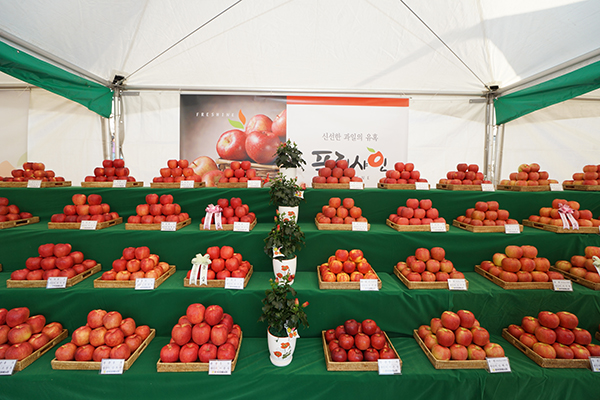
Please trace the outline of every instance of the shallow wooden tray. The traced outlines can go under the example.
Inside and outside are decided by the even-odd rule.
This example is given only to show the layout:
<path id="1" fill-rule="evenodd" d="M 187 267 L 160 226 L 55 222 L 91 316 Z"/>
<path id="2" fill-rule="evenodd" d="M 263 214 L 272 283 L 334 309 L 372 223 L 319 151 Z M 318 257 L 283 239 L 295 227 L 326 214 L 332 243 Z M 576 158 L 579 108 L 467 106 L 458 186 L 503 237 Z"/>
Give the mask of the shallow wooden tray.
<path id="1" fill-rule="evenodd" d="M 16 280 L 8 279 L 6 282 L 7 288 L 45 288 L 47 285 L 47 280 Z M 66 287 L 70 287 L 86 279 L 100 271 L 101 271 L 101 264 L 96 264 L 94 267 L 79 274 L 67 280 Z"/>
<path id="2" fill-rule="evenodd" d="M 184 287 L 197 288 L 225 288 L 225 279 L 219 279 L 207 280 L 207 285 L 195 285 L 189 284 L 190 280 L 186 277 L 184 280 Z M 253 266 L 251 265 L 249 270 L 244 280 L 244 288 L 246 287 L 253 273 Z"/>
<path id="3" fill-rule="evenodd" d="M 135 280 L 122 281 L 110 280 L 102 280 L 101 277 L 94 280 L 94 288 L 122 288 L 135 289 Z M 176 272 L 176 266 L 171 264 L 168 271 L 155 280 L 154 289 L 160 286 L 162 283 Z"/>
<path id="4" fill-rule="evenodd" d="M 217 182 L 217 188 L 248 188 L 248 183 L 246 182 Z M 263 186 L 263 182 L 261 181 L 260 187 L 262 188 Z"/>
<path id="5" fill-rule="evenodd" d="M 159 223 L 145 224 L 139 223 L 125 223 L 125 230 L 151 230 L 155 231 L 156 230 L 161 231 L 161 224 Z M 176 230 L 179 230 L 188 225 L 191 224 L 191 217 L 185 220 L 177 223 Z"/>
<path id="6" fill-rule="evenodd" d="M 81 182 L 81 187 L 92 188 L 110 188 L 114 187 L 112 181 L 106 181 L 104 182 Z M 143 187 L 145 184 L 141 181 L 134 181 L 132 182 L 128 181 L 127 180 L 125 188 L 134 187 Z"/>
<path id="7" fill-rule="evenodd" d="M 579 185 L 567 184 L 563 183 L 562 185 L 564 190 L 586 191 L 600 191 L 600 185 Z"/>
<path id="8" fill-rule="evenodd" d="M 378 361 L 344 362 L 334 362 L 331 357 L 331 352 L 325 338 L 325 331 L 322 331 L 322 340 L 326 367 L 327 371 L 378 371 Z M 382 331 L 386 339 L 389 346 L 400 361 L 400 365 L 402 366 L 402 360 L 393 345 L 386 333 Z"/>
<path id="9" fill-rule="evenodd" d="M 151 182 L 150 185 L 151 188 L 160 188 L 173 189 L 177 189 L 181 188 L 181 186 L 180 182 Z M 206 187 L 206 183 L 204 182 L 194 182 L 194 188 L 199 188 Z"/>
<path id="10" fill-rule="evenodd" d="M 482 191 L 482 186 L 480 185 L 469 185 L 447 184 L 443 184 L 437 183 L 436 186 L 437 189 L 447 190 L 462 191 Z"/>
<path id="11" fill-rule="evenodd" d="M 596 234 L 600 233 L 600 227 L 581 227 L 577 230 L 571 229 L 565 229 L 561 226 L 557 226 L 548 224 L 543 224 L 538 222 L 534 222 L 527 219 L 523 219 L 523 225 L 534 228 L 556 233 L 563 233 L 586 234 L 594 233 Z"/>
<path id="12" fill-rule="evenodd" d="M 378 182 L 377 187 L 381 189 L 398 190 L 416 190 L 416 185 L 414 184 L 391 184 Z"/>
<path id="13" fill-rule="evenodd" d="M 186 363 L 179 362 L 171 363 L 167 363 L 161 362 L 160 357 L 157 363 L 157 372 L 201 372 L 209 370 L 209 363 L 198 362 Z M 241 332 L 238 345 L 234 359 L 232 360 L 231 369 L 232 373 L 235 369 L 235 367 L 239 358 L 239 354 L 240 350 L 242 344 L 243 332 Z"/>
<path id="14" fill-rule="evenodd" d="M 71 223 L 63 222 L 48 222 L 48 229 L 80 229 L 82 223 L 78 222 L 69 222 Z M 96 230 L 108 228 L 123 223 L 123 217 L 119 217 L 119 218 L 108 221 L 101 222 L 97 223 Z"/>
<path id="15" fill-rule="evenodd" d="M 337 230 L 348 231 L 352 231 L 352 224 L 323 224 L 318 222 L 315 217 L 315 224 L 318 230 Z M 371 224 L 367 223 L 367 231 L 371 230 L 370 229 L 370 225 Z"/>
<path id="16" fill-rule="evenodd" d="M 568 272 L 563 271 L 559 269 L 554 266 L 550 266 L 550 270 L 562 273 L 564 277 L 576 283 L 589 288 L 593 290 L 600 290 L 600 283 L 593 282 L 585 279 L 581 277 L 576 276 Z"/>
<path id="17" fill-rule="evenodd" d="M 542 357 L 529 348 L 508 332 L 508 328 L 503 328 L 502 333 L 502 337 L 522 352 L 542 368 L 590 368 L 590 363 L 589 359 L 550 359 Z"/>
<path id="18" fill-rule="evenodd" d="M 474 268 L 477 273 L 491 281 L 504 289 L 511 290 L 518 289 L 543 289 L 552 290 L 553 286 L 552 282 L 506 282 L 484 270 L 477 264 Z"/>
<path id="19" fill-rule="evenodd" d="M 448 290 L 448 285 L 447 281 L 422 282 L 424 281 L 416 282 L 410 281 L 398 270 L 396 266 L 394 266 L 394 273 L 405 285 L 409 289 L 444 289 Z M 469 285 L 469 281 L 465 279 L 467 288 L 468 290 Z"/>
<path id="20" fill-rule="evenodd" d="M 56 187 L 71 187 L 71 181 L 41 181 L 41 188 Z M 6 182 L 0 181 L 0 188 L 27 188 L 28 184 L 27 181 L 21 182 Z"/>
<path id="21" fill-rule="evenodd" d="M 326 282 L 322 281 L 319 269 L 317 266 L 317 275 L 318 277 L 319 289 L 331 290 L 329 289 L 338 290 L 360 290 L 360 282 Z M 378 283 L 378 289 L 382 289 L 382 284 L 381 280 L 375 271 L 373 271 L 377 277 Z"/>
<path id="22" fill-rule="evenodd" d="M 400 225 L 395 223 L 388 219 L 386 219 L 386 225 L 397 231 L 404 232 L 430 232 L 431 230 L 430 225 Z M 446 224 L 446 233 L 449 229 L 449 224 Z"/>
<path id="23" fill-rule="evenodd" d="M 348 183 L 316 183 L 312 182 L 312 188 L 317 189 L 350 189 L 350 184 Z M 363 184 L 363 189 L 364 187 L 364 182 L 360 182 Z"/>
<path id="24" fill-rule="evenodd" d="M 505 233 L 505 226 L 475 226 L 468 224 L 455 220 L 454 219 L 452 225 L 459 228 L 472 232 L 479 233 Z M 520 232 L 524 231 L 523 230 L 523 225 L 519 224 Z"/>
<path id="25" fill-rule="evenodd" d="M 513 185 L 502 185 L 498 184 L 496 187 L 497 190 L 513 191 L 522 192 L 533 192 L 550 191 L 550 185 L 527 186 Z"/>
<path id="26" fill-rule="evenodd" d="M 222 228 L 224 228 L 219 231 L 233 231 L 234 228 L 234 224 L 222 224 Z M 257 223 L 257 219 L 253 219 L 255 220 L 250 224 L 249 230 L 251 230 L 255 227 Z M 216 226 L 215 224 L 211 224 L 210 231 L 217 231 Z M 199 229 L 201 230 L 205 230 L 204 228 L 204 224 L 200 224 Z"/>
<path id="27" fill-rule="evenodd" d="M 486 360 L 437 360 L 426 346 L 422 339 L 418 335 L 418 331 L 413 329 L 413 336 L 435 369 L 487 369 L 488 364 Z"/>
<path id="28" fill-rule="evenodd" d="M 51 362 L 52 369 L 61 370 L 101 370 L 101 362 L 87 361 L 59 361 L 54 358 Z M 156 333 L 156 329 L 151 329 L 150 335 L 145 339 L 135 352 L 134 351 L 126 361 L 125 359 L 123 370 L 128 370 L 153 339 Z"/>
<path id="29" fill-rule="evenodd" d="M 10 221 L 0 222 L 0 229 L 4 229 L 27 225 L 37 223 L 41 220 L 36 216 L 32 216 L 34 217 L 29 218 Z"/>
<path id="30" fill-rule="evenodd" d="M 16 362 L 15 366 L 13 370 L 16 372 L 24 370 L 26 368 L 56 345 L 66 338 L 68 335 L 67 329 L 63 329 L 59 335 L 37 350 L 27 357 L 22 360 Z"/>

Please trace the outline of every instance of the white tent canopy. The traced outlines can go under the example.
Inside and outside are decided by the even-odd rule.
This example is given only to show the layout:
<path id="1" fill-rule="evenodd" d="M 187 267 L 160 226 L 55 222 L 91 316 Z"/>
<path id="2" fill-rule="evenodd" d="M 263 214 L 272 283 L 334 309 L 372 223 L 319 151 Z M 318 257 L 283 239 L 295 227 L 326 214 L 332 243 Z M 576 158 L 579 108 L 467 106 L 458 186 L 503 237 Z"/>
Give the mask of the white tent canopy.
<path id="1" fill-rule="evenodd" d="M 274 94 L 296 93 L 411 97 L 408 156 L 430 181 L 436 181 L 459 162 L 483 163 L 485 132 L 485 104 L 473 102 L 492 86 L 510 87 L 577 60 L 576 67 L 598 60 L 596 53 L 600 47 L 600 2 L 593 0 L 502 1 L 484 0 L 383 0 L 241 0 L 120 1 L 32 0 L 24 2 L 0 0 L 0 39 L 102 84 L 111 83 L 117 74 L 126 77 L 124 88 L 141 94 L 125 98 L 126 139 L 123 152 L 132 171 L 141 171 L 136 178 L 148 181 L 169 157 L 179 156 L 178 96 L 181 91 L 196 91 Z M 567 179 L 586 163 L 599 163 L 594 158 L 600 144 L 593 134 L 598 127 L 600 106 L 594 101 L 573 100 L 539 111 L 507 125 L 502 178 L 523 162 L 538 162 L 557 180 Z M 65 105 L 65 100 L 32 89 L 27 128 L 27 158 L 48 158 L 48 149 L 40 146 L 48 140 L 60 143 L 68 130 L 86 140 L 100 140 L 100 123 L 97 116 L 79 106 Z M 79 161 L 59 156 L 46 162 L 61 174 L 82 170 L 70 178 L 76 182 L 98 165 L 101 154 Z M 15 86 L 15 81 L 0 75 L 0 87 Z M 56 112 L 69 123 L 55 125 Z M 566 134 L 572 140 L 556 142 Z M 435 155 L 436 163 L 426 161 Z M 10 159 L 1 152 L 0 159 Z"/>

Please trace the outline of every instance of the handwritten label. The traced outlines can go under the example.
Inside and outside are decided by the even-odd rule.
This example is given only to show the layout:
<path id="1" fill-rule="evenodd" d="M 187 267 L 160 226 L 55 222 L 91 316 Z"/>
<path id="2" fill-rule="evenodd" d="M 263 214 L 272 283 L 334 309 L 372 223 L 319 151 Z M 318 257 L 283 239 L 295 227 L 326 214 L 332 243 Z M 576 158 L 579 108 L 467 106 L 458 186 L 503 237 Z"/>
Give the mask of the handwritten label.
<path id="1" fill-rule="evenodd" d="M 261 188 L 262 186 L 262 182 L 259 180 L 248 180 L 247 183 L 247 188 Z"/>
<path id="2" fill-rule="evenodd" d="M 176 231 L 177 229 L 177 222 L 172 221 L 166 222 L 168 221 L 163 221 L 162 223 L 161 221 L 161 226 L 160 230 L 163 231 Z"/>
<path id="3" fill-rule="evenodd" d="M 104 375 L 115 374 L 122 374 L 124 366 L 124 359 L 110 359 L 106 358 L 101 360 L 100 374 Z"/>
<path id="4" fill-rule="evenodd" d="M 430 232 L 446 232 L 446 224 L 442 222 L 437 222 L 439 223 L 430 223 Z"/>
<path id="5" fill-rule="evenodd" d="M 231 375 L 232 360 L 209 360 L 209 366 L 208 375 Z"/>
<path id="6" fill-rule="evenodd" d="M 4 359 L 0 360 L 0 375 L 12 375 L 14 370 L 15 365 L 17 360 L 7 360 Z"/>
<path id="7" fill-rule="evenodd" d="M 482 191 L 489 192 L 494 192 L 495 190 L 494 185 L 490 183 L 482 183 L 481 186 Z"/>
<path id="8" fill-rule="evenodd" d="M 488 365 L 487 368 L 490 373 L 512 372 L 509 361 L 507 357 L 501 357 L 489 358 L 485 357 Z"/>
<path id="9" fill-rule="evenodd" d="M 368 223 L 363 221 L 363 222 L 352 221 L 352 231 L 368 231 Z"/>
<path id="10" fill-rule="evenodd" d="M 556 291 L 573 291 L 572 286 L 572 284 L 570 280 L 552 280 L 553 286 L 553 290 Z"/>
<path id="11" fill-rule="evenodd" d="M 378 371 L 379 375 L 401 375 L 401 367 L 399 359 L 378 359 Z"/>
<path id="12" fill-rule="evenodd" d="M 379 290 L 378 285 L 378 280 L 376 279 L 362 279 L 358 282 L 360 282 L 360 290 L 363 291 L 377 291 Z"/>
<path id="13" fill-rule="evenodd" d="M 27 183 L 27 188 L 41 188 L 41 185 L 42 181 L 40 180 L 28 180 Z"/>
<path id="14" fill-rule="evenodd" d="M 66 288 L 67 281 L 68 277 L 64 276 L 66 277 L 49 277 L 47 281 L 46 289 Z"/>
<path id="15" fill-rule="evenodd" d="M 561 184 L 557 183 L 551 183 L 550 186 L 550 190 L 553 191 L 564 191 L 563 186 Z"/>
<path id="16" fill-rule="evenodd" d="M 240 232 L 249 232 L 250 230 L 250 223 L 248 222 L 234 222 L 234 224 L 233 231 Z"/>
<path id="17" fill-rule="evenodd" d="M 519 234 L 521 233 L 519 224 L 506 224 L 504 225 L 505 229 L 505 233 L 508 234 Z"/>
<path id="18" fill-rule="evenodd" d="M 98 221 L 94 220 L 82 220 L 80 224 L 80 230 L 96 230 Z"/>
<path id="19" fill-rule="evenodd" d="M 352 181 L 350 182 L 349 183 L 349 188 L 351 189 L 362 190 L 364 189 L 364 185 L 363 182 L 356 182 Z"/>
<path id="20" fill-rule="evenodd" d="M 127 186 L 127 180 L 123 179 L 116 179 L 118 180 L 114 180 L 113 183 L 112 187 L 115 188 L 126 188 Z"/>
<path id="21" fill-rule="evenodd" d="M 448 289 L 451 290 L 461 290 L 465 291 L 467 290 L 466 279 L 449 279 L 447 280 L 448 284 Z"/>
<path id="22" fill-rule="evenodd" d="M 137 278 L 135 281 L 135 290 L 153 290 L 155 287 L 155 278 Z"/>
<path id="23" fill-rule="evenodd" d="M 415 189 L 418 190 L 430 190 L 430 188 L 429 183 L 425 182 L 415 182 Z"/>
<path id="24" fill-rule="evenodd" d="M 226 277 L 225 280 L 225 284 L 224 289 L 243 290 L 244 288 L 244 278 L 239 277 Z"/>
<path id="25" fill-rule="evenodd" d="M 592 356 L 589 358 L 590 362 L 591 370 L 594 372 L 600 372 L 600 357 L 596 356 Z"/>
<path id="26" fill-rule="evenodd" d="M 195 186 L 195 181 L 193 180 L 183 180 L 181 181 L 180 182 L 180 188 L 194 188 Z"/>

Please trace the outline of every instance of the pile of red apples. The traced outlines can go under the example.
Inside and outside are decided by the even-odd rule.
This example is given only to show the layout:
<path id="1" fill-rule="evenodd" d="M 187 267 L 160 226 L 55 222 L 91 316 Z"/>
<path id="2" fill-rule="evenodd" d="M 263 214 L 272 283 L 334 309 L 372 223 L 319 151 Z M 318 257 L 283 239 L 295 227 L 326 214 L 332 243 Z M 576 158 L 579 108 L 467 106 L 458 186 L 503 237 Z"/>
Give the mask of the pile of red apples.
<path id="1" fill-rule="evenodd" d="M 360 323 L 353 319 L 349 319 L 344 324 L 332 329 L 325 330 L 325 339 L 328 345 L 332 361 L 337 362 L 353 362 L 370 361 L 375 362 L 379 359 L 393 359 L 397 358 L 395 353 L 391 348 L 384 334 L 374 320 L 370 319 L 366 319 Z"/>
<path id="2" fill-rule="evenodd" d="M 464 274 L 456 270 L 450 260 L 445 259 L 445 250 L 441 247 L 434 247 L 430 249 L 424 248 L 418 248 L 415 252 L 415 254 L 408 257 L 405 262 L 398 262 L 395 267 L 410 281 L 417 282 L 422 281 L 426 282 L 445 281 L 449 279 L 464 279 Z"/>
<path id="3" fill-rule="evenodd" d="M 568 184 L 577 185 L 599 185 L 599 170 L 600 165 L 587 165 L 583 167 L 583 172 L 577 173 L 572 174 L 572 180 L 566 180 L 562 183 Z"/>
<path id="4" fill-rule="evenodd" d="M 536 318 L 532 316 L 527 316 L 522 319 L 521 325 L 511 324 L 508 328 L 508 332 L 526 346 L 542 357 L 552 359 L 586 359 L 592 356 L 600 356 L 600 346 L 591 343 L 592 337 L 589 331 L 578 327 L 579 321 L 577 316 L 571 312 L 562 311 L 555 313 L 548 311 L 541 311 Z"/>
<path id="5" fill-rule="evenodd" d="M 88 313 L 87 324 L 76 329 L 73 333 L 70 342 L 59 347 L 55 353 L 56 361 L 90 361 L 99 362 L 103 359 L 128 359 L 151 333 L 150 328 L 146 325 L 137 326 L 133 318 L 123 318 L 119 312 L 115 311 L 108 312 L 101 309 L 96 309 Z"/>
<path id="6" fill-rule="evenodd" d="M 499 203 L 496 201 L 477 201 L 474 208 L 470 208 L 466 210 L 465 215 L 462 215 L 456 218 L 457 221 L 474 226 L 500 226 L 508 224 L 518 224 L 518 221 L 513 219 L 509 219 L 509 213 L 507 210 L 499 209 Z"/>
<path id="7" fill-rule="evenodd" d="M 13 204 L 9 204 L 8 198 L 4 197 L 0 197 L 0 222 L 13 221 L 30 218 L 34 216 L 28 212 L 21 212 L 18 206 Z"/>
<path id="8" fill-rule="evenodd" d="M 558 272 L 549 270 L 550 266 L 550 262 L 547 258 L 541 257 L 537 257 L 538 251 L 536 247 L 529 245 L 510 245 L 505 248 L 505 253 L 494 253 L 492 261 L 485 260 L 481 263 L 480 267 L 491 274 L 506 282 L 547 282 L 557 279 L 564 279 L 563 275 Z"/>
<path id="9" fill-rule="evenodd" d="M 13 169 L 11 172 L 12 177 L 4 177 L 2 181 L 9 182 L 24 182 L 30 180 L 53 181 L 65 181 L 65 177 L 56 176 L 54 171 L 50 170 L 45 170 L 45 165 L 40 162 L 25 162 L 22 169 Z"/>
<path id="10" fill-rule="evenodd" d="M 400 206 L 397 210 L 397 214 L 390 214 L 388 218 L 390 221 L 398 225 L 428 225 L 432 223 L 446 223 L 445 218 L 439 217 L 439 213 L 437 209 L 432 207 L 432 201 L 429 199 L 418 200 L 418 199 L 411 198 L 406 200 L 406 206 Z"/>
<path id="11" fill-rule="evenodd" d="M 389 184 L 413 184 L 417 182 L 427 182 L 427 180 L 420 177 L 420 172 L 414 169 L 414 163 L 408 163 L 398 162 L 394 164 L 394 169 L 386 171 L 386 175 L 384 178 L 380 178 L 379 182 Z"/>
<path id="12" fill-rule="evenodd" d="M 566 204 L 568 206 L 573 210 L 572 216 L 578 223 L 580 227 L 600 227 L 600 219 L 594 219 L 591 210 L 580 210 L 580 204 L 576 201 L 568 201 L 564 199 L 554 199 L 552 202 L 552 207 L 544 207 L 540 208 L 539 215 L 531 215 L 528 219 L 533 222 L 538 222 L 544 224 L 563 227 L 563 222 L 560 216 L 559 207 Z"/>
<path id="13" fill-rule="evenodd" d="M 245 278 L 247 275 L 251 266 L 248 261 L 243 260 L 241 253 L 236 253 L 231 246 L 212 246 L 207 249 L 206 252 L 210 257 L 210 264 L 208 265 L 207 280 L 223 280 L 228 277 L 241 278 Z M 191 269 L 187 274 L 186 278 L 190 279 Z"/>
<path id="14" fill-rule="evenodd" d="M 53 322 L 46 324 L 46 318 L 41 314 L 30 316 L 30 310 L 26 307 L 20 307 L 9 310 L 0 307 L 0 359 L 15 360 L 22 360 L 36 351 L 61 334 L 63 328 L 61 324 L 57 322 Z"/>
<path id="15" fill-rule="evenodd" d="M 483 173 L 479 172 L 479 168 L 477 164 L 473 164 L 459 163 L 456 171 L 448 171 L 446 180 L 443 178 L 439 180 L 439 184 L 467 185 L 480 185 L 483 183 L 492 183 L 488 180 L 484 180 L 484 176 Z"/>
<path id="16" fill-rule="evenodd" d="M 547 171 L 540 171 L 540 165 L 536 163 L 530 164 L 522 164 L 518 167 L 518 171 L 510 174 L 508 180 L 501 180 L 500 185 L 524 186 L 546 186 L 552 183 L 558 183 L 558 181 L 549 178 L 549 175 Z"/>
<path id="17" fill-rule="evenodd" d="M 437 360 L 485 360 L 486 357 L 491 358 L 504 357 L 504 351 L 501 345 L 491 342 L 489 332 L 479 324 L 473 313 L 467 310 L 460 310 L 455 313 L 451 311 L 444 311 L 440 318 L 432 318 L 429 325 L 421 325 L 417 332 L 418 336 L 422 339 L 425 345 Z"/>
<path id="18" fill-rule="evenodd" d="M 115 180 L 126 180 L 130 182 L 134 182 L 136 181 L 134 177 L 129 175 L 129 168 L 125 167 L 125 163 L 123 159 L 117 159 L 113 160 L 107 159 L 102 161 L 102 167 L 96 167 L 93 172 L 94 172 L 94 176 L 86 176 L 84 179 L 85 182 L 111 182 Z"/>
<path id="19" fill-rule="evenodd" d="M 356 176 L 356 172 L 354 168 L 349 168 L 347 160 L 341 160 L 335 161 L 330 159 L 325 161 L 325 166 L 318 170 L 318 175 L 312 178 L 312 183 L 339 183 L 360 182 L 364 181 L 360 177 Z"/>
<path id="20" fill-rule="evenodd" d="M 223 171 L 223 177 L 218 181 L 221 183 L 234 183 L 241 182 L 243 183 L 249 180 L 262 180 L 257 174 L 255 169 L 251 168 L 251 164 L 250 161 L 232 161 L 230 166 Z"/>
<path id="21" fill-rule="evenodd" d="M 104 272 L 101 277 L 102 280 L 130 281 L 134 281 L 139 278 L 152 278 L 157 279 L 169 270 L 170 266 L 167 262 L 161 262 L 158 254 L 152 254 L 147 246 L 139 247 L 128 247 L 124 249 L 121 257 L 113 261 L 112 265 L 112 269 Z"/>
<path id="22" fill-rule="evenodd" d="M 159 197 L 158 194 L 149 194 L 145 196 L 146 203 L 137 205 L 136 208 L 136 215 L 130 216 L 127 221 L 128 223 L 143 224 L 159 224 L 162 222 L 181 222 L 186 220 L 189 218 L 189 214 L 181 211 L 181 207 L 178 203 L 173 203 L 173 196 L 170 194 L 164 194 Z"/>
<path id="23" fill-rule="evenodd" d="M 152 178 L 154 183 L 163 182 L 167 183 L 180 182 L 184 180 L 192 180 L 196 182 L 202 182 L 202 176 L 196 174 L 193 168 L 189 167 L 189 161 L 184 159 L 178 160 L 172 159 L 167 161 L 167 167 L 159 169 L 161 176 Z"/>
<path id="24" fill-rule="evenodd" d="M 321 212 L 318 213 L 316 217 L 317 222 L 321 224 L 352 224 L 352 222 L 369 222 L 366 218 L 362 216 L 362 209 L 356 206 L 353 198 L 344 198 L 343 200 L 337 197 L 333 197 L 329 199 L 328 205 L 324 205 Z"/>
<path id="25" fill-rule="evenodd" d="M 222 224 L 233 224 L 236 222 L 246 222 L 251 223 L 255 221 L 256 217 L 255 213 L 249 211 L 249 206 L 242 202 L 241 198 L 233 197 L 230 199 L 222 198 L 217 200 L 217 205 L 221 207 L 222 219 Z M 204 216 L 201 221 L 204 225 L 205 218 Z M 214 225 L 214 218 L 212 222 Z"/>
<path id="26" fill-rule="evenodd" d="M 26 268 L 13 271 L 11 274 L 11 280 L 46 280 L 51 277 L 66 277 L 69 279 L 87 270 L 91 269 L 97 265 L 96 260 L 86 259 L 81 251 L 72 251 L 72 246 L 67 243 L 59 243 L 57 244 L 49 243 L 38 246 L 38 257 L 29 257 L 25 263 Z"/>
<path id="27" fill-rule="evenodd" d="M 555 263 L 555 267 L 560 270 L 571 274 L 580 278 L 596 283 L 600 283 L 600 276 L 594 264 L 593 256 L 600 257 L 600 247 L 592 246 L 587 246 L 585 249 L 585 256 L 575 255 L 571 257 L 570 261 L 564 260 L 560 260 Z"/>
<path id="28" fill-rule="evenodd" d="M 80 222 L 86 220 L 98 221 L 98 223 L 109 221 L 119 218 L 119 213 L 110 211 L 110 205 L 102 202 L 102 196 L 98 194 L 91 194 L 87 196 L 84 194 L 76 194 L 72 196 L 73 205 L 66 205 L 63 209 L 63 213 L 57 214 L 53 214 L 51 218 L 51 222 L 67 223 Z"/>
<path id="29" fill-rule="evenodd" d="M 196 362 L 207 363 L 211 360 L 217 359 L 222 360 L 233 360 L 235 356 L 240 343 L 242 331 L 238 324 L 234 324 L 232 316 L 224 312 L 220 305 L 211 305 L 205 308 L 201 303 L 195 303 L 188 307 L 185 314 L 172 329 L 170 343 L 164 346 L 160 352 L 160 361 L 166 363 L 180 362 L 185 363 Z"/>
<path id="30" fill-rule="evenodd" d="M 334 255 L 330 256 L 327 262 L 320 265 L 319 270 L 321 276 L 321 280 L 325 282 L 357 282 L 363 279 L 377 279 L 377 276 L 371 266 L 364 257 L 362 250 L 358 249 L 354 249 L 349 251 L 342 249 L 338 249 Z"/>

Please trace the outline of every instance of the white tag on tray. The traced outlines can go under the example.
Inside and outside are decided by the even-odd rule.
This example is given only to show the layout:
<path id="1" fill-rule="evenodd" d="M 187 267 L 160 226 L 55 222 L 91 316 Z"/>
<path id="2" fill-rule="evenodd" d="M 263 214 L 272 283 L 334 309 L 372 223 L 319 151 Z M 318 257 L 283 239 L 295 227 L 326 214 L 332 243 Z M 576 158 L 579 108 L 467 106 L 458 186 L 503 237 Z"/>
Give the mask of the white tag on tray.
<path id="1" fill-rule="evenodd" d="M 104 375 L 105 374 L 122 374 L 124 366 L 124 359 L 111 359 L 105 358 L 107 359 L 102 359 L 101 363 L 100 374 Z"/>
<path id="2" fill-rule="evenodd" d="M 41 188 L 41 185 L 42 181 L 40 180 L 28 180 L 27 183 L 27 188 Z"/>
<path id="3" fill-rule="evenodd" d="M 208 375 L 231 375 L 232 360 L 209 360 L 209 364 Z"/>
<path id="4" fill-rule="evenodd" d="M 259 188 L 263 187 L 261 185 L 262 182 L 259 180 L 248 180 L 247 183 L 247 188 Z"/>
<path id="5" fill-rule="evenodd" d="M 244 278 L 238 277 L 226 277 L 225 280 L 225 284 L 224 288 L 226 289 L 243 290 L 244 288 Z"/>
<path id="6" fill-rule="evenodd" d="M 234 224 L 233 231 L 240 232 L 249 232 L 250 230 L 250 223 L 248 222 L 234 222 Z"/>
<path id="7" fill-rule="evenodd" d="M 350 189 L 363 190 L 364 188 L 364 183 L 362 182 L 358 182 L 352 181 L 350 182 L 349 183 L 349 187 Z"/>
<path id="8" fill-rule="evenodd" d="M 162 222 L 161 223 L 161 231 L 176 231 L 177 229 L 177 222 L 172 221 L 166 222 L 168 221 L 164 221 Z"/>
<path id="9" fill-rule="evenodd" d="M 399 359 L 378 359 L 378 371 L 379 375 L 401 375 L 401 367 Z"/>
<path id="10" fill-rule="evenodd" d="M 488 364 L 488 372 L 493 373 L 512 372 L 509 361 L 507 357 L 503 357 L 489 358 L 485 357 Z"/>
<path id="11" fill-rule="evenodd" d="M 489 192 L 494 192 L 495 190 L 494 185 L 490 183 L 482 183 L 481 186 L 482 191 Z"/>
<path id="12" fill-rule="evenodd" d="M 437 222 L 439 223 L 430 223 L 430 232 L 446 232 L 446 224 L 442 222 Z"/>
<path id="13" fill-rule="evenodd" d="M 125 179 L 117 179 L 113 181 L 113 183 L 112 187 L 115 188 L 126 188 L 127 182 L 127 180 Z"/>
<path id="14" fill-rule="evenodd" d="M 137 278 L 135 281 L 135 290 L 153 290 L 155 287 L 155 278 Z"/>
<path id="15" fill-rule="evenodd" d="M 589 358 L 590 362 L 590 366 L 592 371 L 595 372 L 600 372 L 600 357 L 596 356 L 592 356 Z"/>
<path id="16" fill-rule="evenodd" d="M 552 279 L 553 289 L 555 291 L 573 291 L 572 287 L 572 283 L 570 280 L 558 279 L 554 279 L 553 281 Z"/>
<path id="17" fill-rule="evenodd" d="M 363 221 L 363 222 L 352 221 L 352 231 L 368 231 L 368 223 Z"/>
<path id="18" fill-rule="evenodd" d="M 66 288 L 66 286 L 68 278 L 66 276 L 64 277 L 49 277 L 47 281 L 46 289 Z"/>
<path id="19" fill-rule="evenodd" d="M 184 180 L 180 181 L 180 188 L 194 188 L 195 181 L 193 180 Z"/>
<path id="20" fill-rule="evenodd" d="M 550 184 L 550 190 L 553 191 L 564 191 L 563 186 L 561 184 L 557 183 L 554 183 Z"/>
<path id="21" fill-rule="evenodd" d="M 98 221 L 94 220 L 82 220 L 80 224 L 80 230 L 96 230 Z"/>
<path id="22" fill-rule="evenodd" d="M 465 291 L 467 290 L 466 279 L 448 279 L 447 281 L 449 290 L 461 290 Z"/>
<path id="23" fill-rule="evenodd" d="M 519 224 L 506 224 L 504 225 L 505 229 L 505 233 L 508 234 L 519 234 L 521 233 Z"/>
<path id="24" fill-rule="evenodd" d="M 3 359 L 1 360 L 0 361 L 0 375 L 12 375 L 14 370 L 17 360 L 7 360 Z"/>
<path id="25" fill-rule="evenodd" d="M 430 190 L 430 187 L 428 182 L 415 182 L 415 189 L 418 190 Z"/>
<path id="26" fill-rule="evenodd" d="M 376 279 L 362 279 L 358 282 L 360 282 L 360 291 L 377 291 L 379 290 L 378 286 L 378 282 L 380 282 Z"/>

